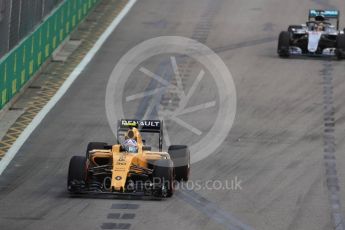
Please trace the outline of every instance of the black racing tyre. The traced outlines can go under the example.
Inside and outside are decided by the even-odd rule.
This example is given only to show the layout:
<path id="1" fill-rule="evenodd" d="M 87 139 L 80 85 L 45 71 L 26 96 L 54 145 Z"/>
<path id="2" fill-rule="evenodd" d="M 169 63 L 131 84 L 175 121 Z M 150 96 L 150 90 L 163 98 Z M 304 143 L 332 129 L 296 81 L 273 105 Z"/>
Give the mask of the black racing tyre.
<path id="1" fill-rule="evenodd" d="M 152 178 L 154 186 L 154 191 L 153 195 L 157 197 L 170 197 L 173 195 L 174 191 L 174 173 L 173 162 L 169 159 L 162 159 L 153 162 L 153 167 Z M 162 186 L 164 185 L 166 189 L 166 190 L 163 191 Z"/>
<path id="2" fill-rule="evenodd" d="M 339 60 L 344 59 L 345 57 L 345 34 L 340 34 L 337 36 L 336 45 L 336 55 Z"/>
<path id="3" fill-rule="evenodd" d="M 89 142 L 87 146 L 86 152 L 86 156 L 87 160 L 89 157 L 89 153 L 91 150 L 98 149 L 105 149 L 108 144 L 104 142 Z"/>
<path id="4" fill-rule="evenodd" d="M 172 145 L 170 146 L 169 147 L 168 152 L 171 158 L 174 163 L 175 179 L 177 181 L 188 181 L 189 177 L 190 169 L 190 151 L 187 145 Z"/>
<path id="5" fill-rule="evenodd" d="M 279 36 L 278 45 L 278 47 L 277 51 L 280 57 L 282 57 L 286 58 L 290 56 L 289 52 L 290 40 L 290 33 L 287 31 L 282 31 Z"/>
<path id="6" fill-rule="evenodd" d="M 78 188 L 80 188 L 81 185 L 85 185 L 86 175 L 86 157 L 82 156 L 73 156 L 70 161 L 68 173 L 67 187 L 68 191 L 73 192 L 77 192 Z"/>

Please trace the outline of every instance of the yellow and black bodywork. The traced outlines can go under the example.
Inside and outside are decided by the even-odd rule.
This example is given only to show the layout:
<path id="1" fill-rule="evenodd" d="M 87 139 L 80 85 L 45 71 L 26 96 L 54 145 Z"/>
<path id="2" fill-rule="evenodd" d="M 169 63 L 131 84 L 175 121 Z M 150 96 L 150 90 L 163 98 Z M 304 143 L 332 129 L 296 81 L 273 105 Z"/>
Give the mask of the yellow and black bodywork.
<path id="1" fill-rule="evenodd" d="M 95 193 L 143 195 L 150 195 L 164 197 L 169 197 L 173 194 L 175 180 L 188 180 L 190 163 L 189 164 L 190 154 L 187 146 L 170 146 L 167 152 L 162 151 L 162 121 L 120 120 L 118 124 L 118 141 L 122 133 L 124 139 L 130 138 L 135 139 L 138 145 L 138 150 L 136 153 L 126 152 L 120 143 L 114 145 L 110 145 L 100 142 L 93 142 L 89 143 L 85 156 L 73 156 L 70 162 L 68 177 L 68 190 L 73 193 Z M 154 132 L 159 134 L 159 150 L 153 152 L 150 146 L 146 146 L 142 138 L 141 132 Z M 176 156 L 175 159 L 171 155 Z"/>

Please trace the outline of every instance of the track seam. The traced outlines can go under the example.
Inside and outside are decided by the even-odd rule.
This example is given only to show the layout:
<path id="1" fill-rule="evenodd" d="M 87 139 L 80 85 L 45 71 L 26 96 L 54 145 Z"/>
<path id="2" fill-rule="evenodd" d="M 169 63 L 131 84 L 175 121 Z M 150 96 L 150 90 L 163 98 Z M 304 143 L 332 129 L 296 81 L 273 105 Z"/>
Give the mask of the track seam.
<path id="1" fill-rule="evenodd" d="M 199 194 L 192 190 L 180 190 L 176 192 L 176 196 L 180 199 L 188 203 L 195 208 L 203 213 L 207 216 L 212 219 L 216 222 L 222 225 L 229 230 L 255 230 L 250 226 L 243 223 L 238 219 L 229 213 L 221 209 L 215 204 Z"/>
<path id="2" fill-rule="evenodd" d="M 323 95 L 323 135 L 324 144 L 323 142 L 324 151 L 323 149 L 324 155 L 323 153 L 325 171 L 326 183 L 327 188 L 331 214 L 331 219 L 333 226 L 335 230 L 344 230 L 344 223 L 342 211 L 342 207 L 340 199 L 340 189 L 338 175 L 336 167 L 336 158 L 335 129 L 335 112 L 334 103 L 333 80 L 333 64 L 329 61 L 323 63 L 323 68 L 320 72 L 322 77 Z"/>
<path id="3" fill-rule="evenodd" d="M 206 216 L 230 230 L 254 230 L 252 227 L 243 223 L 229 213 L 223 211 L 213 203 L 194 191 L 185 191 L 181 190 L 176 192 L 176 197 L 179 199 L 184 201 Z M 193 31 L 191 38 L 199 42 L 204 44 L 206 43 L 213 24 L 214 19 L 221 8 L 222 2 L 221 0 L 209 0 L 206 8 Z M 151 108 L 162 106 L 162 110 L 167 110 L 174 111 L 179 104 L 178 96 L 173 96 L 177 93 L 168 89 L 167 91 L 155 95 L 155 105 Z M 196 61 L 186 60 L 182 57 L 180 58 L 184 61 L 179 65 L 182 86 L 185 87 L 185 82 L 190 76 L 191 71 Z M 180 85 L 176 82 L 176 78 L 172 79 L 172 73 L 168 74 L 162 74 L 165 80 L 166 80 L 177 86 Z M 147 106 L 137 108 L 136 116 L 140 118 L 146 112 L 142 109 Z M 153 80 L 151 80 L 146 90 L 150 90 L 154 85 Z M 148 111 L 148 118 L 154 118 L 154 115 L 152 111 Z M 158 65 L 162 68 L 170 63 L 162 62 Z M 144 105 L 148 103 L 146 98 L 140 102 L 140 105 Z M 165 127 L 169 127 L 169 124 L 165 122 Z M 168 102 L 172 99 L 173 103 Z"/>

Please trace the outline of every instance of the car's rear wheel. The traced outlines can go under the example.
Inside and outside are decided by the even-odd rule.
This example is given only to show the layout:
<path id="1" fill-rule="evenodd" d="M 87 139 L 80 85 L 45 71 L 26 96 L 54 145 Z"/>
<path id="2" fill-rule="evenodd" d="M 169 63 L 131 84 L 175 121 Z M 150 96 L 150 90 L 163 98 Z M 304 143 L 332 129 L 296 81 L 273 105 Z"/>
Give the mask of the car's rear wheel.
<path id="1" fill-rule="evenodd" d="M 157 197 L 170 197 L 173 195 L 174 191 L 174 178 L 173 174 L 174 174 L 173 162 L 169 159 L 161 159 L 163 160 L 158 160 L 153 162 L 153 169 L 152 178 L 154 186 L 154 191 L 153 195 Z"/>
<path id="2" fill-rule="evenodd" d="M 89 156 L 89 152 L 95 149 L 106 149 L 106 146 L 108 146 L 108 144 L 104 142 L 89 142 L 86 150 L 86 157 L 88 160 Z"/>
<path id="3" fill-rule="evenodd" d="M 282 57 L 286 58 L 290 56 L 289 50 L 290 42 L 290 33 L 287 31 L 282 31 L 279 36 L 278 45 L 278 47 L 277 51 L 280 57 Z"/>
<path id="4" fill-rule="evenodd" d="M 345 34 L 340 34 L 337 36 L 336 45 L 336 55 L 339 60 L 344 59 L 345 57 Z"/>
<path id="5" fill-rule="evenodd" d="M 190 169 L 190 151 L 187 145 L 173 145 L 169 147 L 168 152 L 171 158 L 174 163 L 175 179 L 177 181 L 188 181 L 189 177 Z"/>
<path id="6" fill-rule="evenodd" d="M 85 186 L 86 174 L 86 157 L 82 156 L 73 156 L 70 161 L 68 173 L 67 187 L 68 191 L 72 192 L 76 192 L 80 191 L 83 186 Z"/>

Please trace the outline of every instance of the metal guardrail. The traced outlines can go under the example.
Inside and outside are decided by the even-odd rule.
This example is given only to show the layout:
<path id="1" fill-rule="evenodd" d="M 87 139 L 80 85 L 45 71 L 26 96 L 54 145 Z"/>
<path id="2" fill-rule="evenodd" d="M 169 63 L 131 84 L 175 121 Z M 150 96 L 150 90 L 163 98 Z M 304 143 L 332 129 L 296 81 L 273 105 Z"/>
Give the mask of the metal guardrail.
<path id="1" fill-rule="evenodd" d="M 9 52 L 0 59 L 0 109 L 4 107 L 6 104 L 37 71 L 59 45 L 79 23 L 99 0 L 4 0 L 0 0 L 0 29 L 1 33 L 0 40 L 0 52 L 8 47 Z M 11 25 L 7 33 L 2 33 L 2 29 L 9 23 Z M 49 9 L 55 8 L 55 6 L 60 3 L 51 13 Z M 21 15 L 19 18 L 12 15 L 17 14 Z M 9 38 L 9 42 L 6 41 L 6 34 Z M 36 26 L 37 22 L 41 23 Z M 32 32 L 33 26 L 35 28 Z M 24 36 L 26 38 L 20 39 Z"/>

